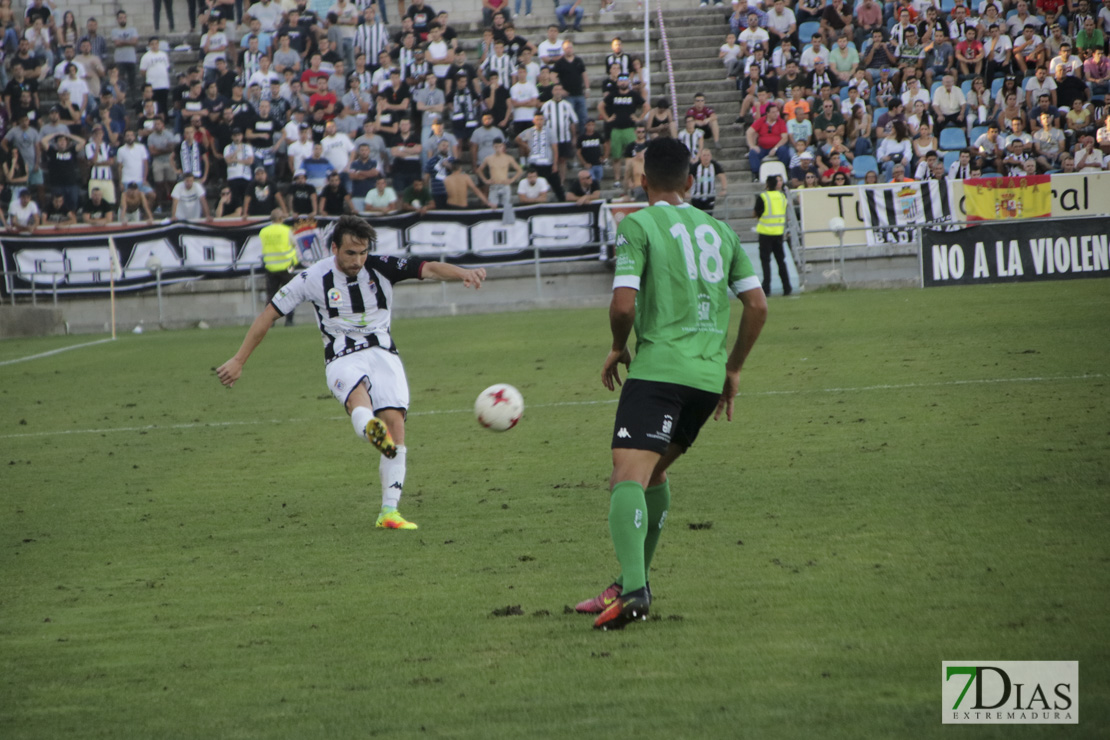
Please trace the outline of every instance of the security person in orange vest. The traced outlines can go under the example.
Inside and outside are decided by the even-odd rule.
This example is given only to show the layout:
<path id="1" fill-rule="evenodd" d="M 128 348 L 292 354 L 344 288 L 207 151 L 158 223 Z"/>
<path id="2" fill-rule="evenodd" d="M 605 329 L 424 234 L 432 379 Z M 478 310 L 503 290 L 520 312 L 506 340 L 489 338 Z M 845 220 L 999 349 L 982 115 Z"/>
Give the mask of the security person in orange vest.
<path id="1" fill-rule="evenodd" d="M 786 196 L 782 191 L 782 176 L 773 175 L 766 178 L 766 190 L 759 195 L 755 203 L 754 215 L 759 219 L 756 228 L 758 235 L 760 260 L 763 274 L 762 285 L 765 294 L 770 295 L 771 283 L 770 263 L 772 254 L 777 263 L 784 296 L 793 293 L 785 260 L 784 245 L 784 234 L 786 222 L 786 210 L 789 206 Z"/>
<path id="2" fill-rule="evenodd" d="M 293 277 L 294 270 L 298 263 L 297 255 L 292 238 L 292 229 L 283 223 L 284 211 L 280 208 L 275 208 L 271 214 L 271 224 L 260 230 L 259 236 L 261 240 L 263 264 L 266 270 L 266 281 L 267 301 L 272 300 L 277 291 Z M 293 326 L 293 313 L 286 315 L 285 326 Z"/>

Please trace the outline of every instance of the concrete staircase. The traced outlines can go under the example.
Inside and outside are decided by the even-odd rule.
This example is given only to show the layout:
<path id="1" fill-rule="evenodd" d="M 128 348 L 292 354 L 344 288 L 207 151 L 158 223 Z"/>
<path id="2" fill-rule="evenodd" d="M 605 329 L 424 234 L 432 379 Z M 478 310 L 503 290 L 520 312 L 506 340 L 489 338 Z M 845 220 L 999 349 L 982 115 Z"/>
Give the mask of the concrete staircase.
<path id="1" fill-rule="evenodd" d="M 708 105 L 716 110 L 720 125 L 721 140 L 713 155 L 725 170 L 728 178 L 728 198 L 719 199 L 714 215 L 728 222 L 745 239 L 756 222 L 750 215 L 754 199 L 763 186 L 751 182 L 746 142 L 739 126 L 732 123 L 739 114 L 740 96 L 734 82 L 726 79 L 724 69 L 717 55 L 728 29 L 723 8 L 698 8 L 694 0 L 688 0 L 688 7 L 663 12 L 672 60 L 678 108 L 674 113 L 681 129 L 685 111 L 693 104 L 694 93 L 701 91 L 705 94 Z M 643 12 L 630 11 L 588 16 L 584 19 L 582 32 L 565 34 L 575 43 L 576 54 L 586 62 L 593 85 L 588 102 L 591 115 L 595 115 L 601 87 L 596 83 L 604 77 L 604 59 L 610 52 L 610 41 L 615 36 L 621 36 L 626 54 L 643 57 Z M 665 64 L 663 47 L 654 11 L 651 16 L 651 99 L 671 94 Z M 537 43 L 543 39 L 549 22 L 533 17 L 514 20 L 520 34 Z M 606 196 L 617 196 L 621 192 L 610 179 L 603 183 Z M 622 9 L 632 3 L 622 2 Z"/>

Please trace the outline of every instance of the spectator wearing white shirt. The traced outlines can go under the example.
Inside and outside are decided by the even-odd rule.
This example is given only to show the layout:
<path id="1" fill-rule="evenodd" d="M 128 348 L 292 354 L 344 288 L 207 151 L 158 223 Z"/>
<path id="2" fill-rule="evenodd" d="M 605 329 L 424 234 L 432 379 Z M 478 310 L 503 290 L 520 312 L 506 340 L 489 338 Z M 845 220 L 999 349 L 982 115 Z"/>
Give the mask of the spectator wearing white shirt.
<path id="1" fill-rule="evenodd" d="M 354 156 L 356 149 L 350 137 L 338 131 L 334 121 L 328 121 L 325 127 L 325 135 L 321 141 L 323 148 L 323 157 L 327 159 L 333 170 L 340 174 L 342 185 L 350 191 L 349 170 L 350 163 Z"/>
<path id="2" fill-rule="evenodd" d="M 160 49 L 160 40 L 156 37 L 151 37 L 148 44 L 148 50 L 141 58 L 139 64 L 139 71 L 143 76 L 146 84 L 151 85 L 159 111 L 165 113 L 169 111 L 170 71 L 171 65 L 168 55 Z"/>
<path id="3" fill-rule="evenodd" d="M 117 150 L 116 157 L 120 171 L 119 182 L 123 184 L 137 183 L 144 195 L 154 192 L 146 183 L 149 164 L 149 154 L 145 145 L 137 142 L 136 133 L 132 130 L 126 130 L 124 134 L 124 145 Z"/>
<path id="4" fill-rule="evenodd" d="M 737 37 L 740 44 L 745 47 L 747 54 L 752 54 L 756 46 L 762 46 L 769 56 L 769 43 L 770 37 L 767 31 L 759 26 L 759 18 L 757 14 L 753 13 L 749 13 L 747 17 L 747 27 Z"/>
<path id="5" fill-rule="evenodd" d="M 928 92 L 921 88 L 919 80 L 915 77 L 911 77 L 906 83 L 906 90 L 902 93 L 901 98 L 907 109 L 912 110 L 915 101 L 920 100 L 928 107 L 932 102 Z"/>
<path id="6" fill-rule="evenodd" d="M 551 24 L 547 30 L 547 38 L 538 45 L 538 53 L 539 59 L 542 64 L 550 66 L 563 57 L 563 42 L 558 36 L 559 30 L 557 25 Z"/>
<path id="7" fill-rule="evenodd" d="M 811 44 L 802 53 L 800 59 L 800 66 L 807 72 L 812 72 L 814 69 L 818 60 L 822 61 L 827 66 L 829 58 L 829 50 L 822 44 L 823 36 L 819 33 L 814 33 L 811 38 Z"/>
<path id="8" fill-rule="evenodd" d="M 205 188 L 201 183 L 197 182 L 192 172 L 186 172 L 183 179 L 174 186 L 171 192 L 171 219 L 180 221 L 200 219 L 202 216 L 207 219 L 211 216 L 205 195 Z"/>
<path id="9" fill-rule="evenodd" d="M 941 125 L 937 128 L 947 125 L 956 125 L 962 127 L 966 116 L 967 101 L 962 89 L 954 84 L 954 77 L 946 74 L 942 79 L 942 85 L 933 93 L 932 100 L 933 109 Z"/>
<path id="10" fill-rule="evenodd" d="M 795 14 L 786 4 L 785 0 L 774 0 L 773 7 L 766 17 L 765 27 L 769 35 L 771 48 L 775 49 L 780 46 L 783 40 L 793 36 L 797 28 L 797 20 Z"/>
<path id="11" fill-rule="evenodd" d="M 546 179 L 539 177 L 537 171 L 533 168 L 529 168 L 526 175 L 525 179 L 521 180 L 518 186 L 518 198 L 521 205 L 544 203 L 548 202 L 551 189 Z"/>
<path id="12" fill-rule="evenodd" d="M 1066 76 L 1076 76 L 1082 65 L 1081 60 L 1077 57 L 1071 55 L 1071 46 L 1067 42 L 1061 45 L 1059 55 L 1053 58 L 1049 64 L 1049 73 L 1055 77 L 1057 67 L 1064 67 Z"/>
<path id="13" fill-rule="evenodd" d="M 540 103 L 538 88 L 527 81 L 527 70 L 520 66 L 516 71 L 516 81 L 510 89 L 510 97 L 513 107 L 513 117 L 514 129 L 510 134 L 513 138 L 532 125 L 532 119 Z"/>

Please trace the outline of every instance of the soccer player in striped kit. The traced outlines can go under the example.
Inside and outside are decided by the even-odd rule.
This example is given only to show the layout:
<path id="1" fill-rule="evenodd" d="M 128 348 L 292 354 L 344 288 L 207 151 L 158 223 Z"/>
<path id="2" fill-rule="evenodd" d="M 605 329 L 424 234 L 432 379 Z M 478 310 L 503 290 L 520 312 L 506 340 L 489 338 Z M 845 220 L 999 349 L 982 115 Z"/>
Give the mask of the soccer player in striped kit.
<path id="1" fill-rule="evenodd" d="M 331 257 L 315 263 L 283 287 L 252 324 L 238 352 L 216 370 L 220 383 L 231 388 L 241 375 L 244 364 L 264 338 L 274 321 L 306 301 L 313 305 L 324 344 L 326 378 L 330 391 L 349 413 L 356 435 L 372 444 L 381 454 L 380 470 L 383 503 L 375 526 L 390 529 L 417 529 L 417 525 L 401 516 L 397 508 L 403 489 L 406 468 L 405 419 L 409 403 L 409 390 L 403 365 L 390 334 L 393 285 L 400 280 L 429 278 L 444 281 L 460 281 L 467 287 L 480 288 L 486 276 L 485 269 L 467 269 L 441 262 L 371 255 L 376 237 L 373 227 L 359 217 L 347 215 L 338 219 L 330 238 Z"/>

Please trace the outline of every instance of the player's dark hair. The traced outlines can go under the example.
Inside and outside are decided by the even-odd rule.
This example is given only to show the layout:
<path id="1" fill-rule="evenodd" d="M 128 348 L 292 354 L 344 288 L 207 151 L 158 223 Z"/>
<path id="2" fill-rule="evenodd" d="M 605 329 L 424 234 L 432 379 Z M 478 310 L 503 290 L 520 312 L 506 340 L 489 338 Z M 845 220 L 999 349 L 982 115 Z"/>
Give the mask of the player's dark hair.
<path id="1" fill-rule="evenodd" d="M 650 142 L 645 150 L 644 171 L 649 187 L 655 191 L 684 193 L 687 189 L 687 183 L 690 171 L 690 152 L 684 144 L 675 138 L 661 137 Z"/>
<path id="2" fill-rule="evenodd" d="M 337 221 L 331 237 L 331 245 L 337 248 L 343 243 L 344 236 L 349 234 L 358 241 L 365 241 L 372 251 L 376 244 L 376 232 L 370 224 L 360 217 L 348 214 L 340 217 Z"/>

